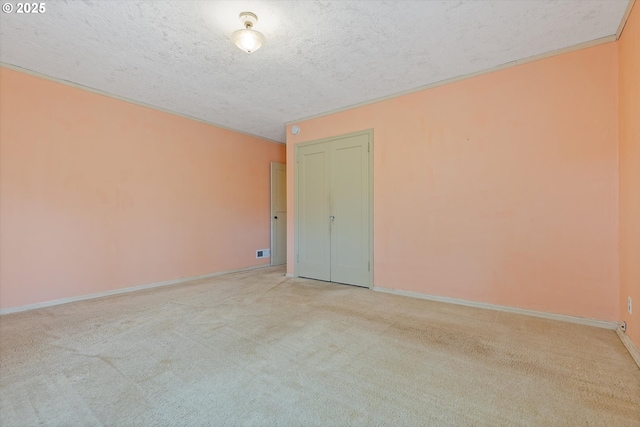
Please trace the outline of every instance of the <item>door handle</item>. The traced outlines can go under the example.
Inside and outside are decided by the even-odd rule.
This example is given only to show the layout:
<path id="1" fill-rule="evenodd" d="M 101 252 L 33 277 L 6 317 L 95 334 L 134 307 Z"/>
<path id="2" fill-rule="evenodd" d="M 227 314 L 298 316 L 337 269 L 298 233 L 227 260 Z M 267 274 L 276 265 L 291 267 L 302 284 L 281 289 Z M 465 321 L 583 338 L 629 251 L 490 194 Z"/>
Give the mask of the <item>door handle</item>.
<path id="1" fill-rule="evenodd" d="M 335 220 L 335 216 L 331 215 L 330 214 L 329 219 L 333 222 Z"/>
<path id="2" fill-rule="evenodd" d="M 278 219 L 278 217 L 276 216 L 274 216 L 274 219 Z"/>

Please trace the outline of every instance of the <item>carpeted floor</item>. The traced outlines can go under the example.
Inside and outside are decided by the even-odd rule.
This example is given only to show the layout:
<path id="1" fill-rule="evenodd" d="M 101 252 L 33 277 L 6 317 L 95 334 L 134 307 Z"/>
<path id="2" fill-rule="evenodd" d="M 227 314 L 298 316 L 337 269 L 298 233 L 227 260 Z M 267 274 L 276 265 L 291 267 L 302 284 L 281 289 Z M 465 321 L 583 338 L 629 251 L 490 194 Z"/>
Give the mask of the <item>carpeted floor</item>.
<path id="1" fill-rule="evenodd" d="M 640 426 L 640 371 L 613 331 L 511 314 L 407 298 L 343 285 L 283 277 L 283 268 L 267 268 L 163 288 L 2 316 L 0 320 L 0 425 L 5 426 L 44 425 L 71 426 L 176 426 L 225 425 L 358 426 L 470 425 L 477 426 Z"/>

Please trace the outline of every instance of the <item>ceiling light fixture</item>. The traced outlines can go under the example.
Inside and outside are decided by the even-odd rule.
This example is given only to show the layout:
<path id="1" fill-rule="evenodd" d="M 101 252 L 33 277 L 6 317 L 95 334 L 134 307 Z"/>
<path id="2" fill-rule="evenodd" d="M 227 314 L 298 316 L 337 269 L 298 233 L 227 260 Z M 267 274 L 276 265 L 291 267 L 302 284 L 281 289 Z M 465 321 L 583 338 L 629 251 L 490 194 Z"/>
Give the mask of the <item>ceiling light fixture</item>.
<path id="1" fill-rule="evenodd" d="M 231 37 L 232 41 L 242 50 L 250 54 L 261 47 L 265 39 L 264 35 L 252 28 L 258 19 L 254 13 L 248 12 L 243 12 L 238 16 L 246 29 L 235 31 Z"/>

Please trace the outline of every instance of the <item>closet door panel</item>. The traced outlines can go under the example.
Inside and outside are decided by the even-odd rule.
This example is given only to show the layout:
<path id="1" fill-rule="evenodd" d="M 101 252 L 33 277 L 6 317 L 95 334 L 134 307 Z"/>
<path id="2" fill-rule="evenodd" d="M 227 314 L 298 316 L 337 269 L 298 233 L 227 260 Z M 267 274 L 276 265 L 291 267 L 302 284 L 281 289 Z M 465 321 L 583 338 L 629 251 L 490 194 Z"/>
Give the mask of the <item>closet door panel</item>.
<path id="1" fill-rule="evenodd" d="M 369 196 L 369 135 L 363 134 L 332 141 L 330 146 L 331 158 L 331 238 L 331 281 L 360 286 L 369 286 L 369 244 L 370 229 L 369 218 L 370 201 Z"/>
<path id="2" fill-rule="evenodd" d="M 297 231 L 298 253 L 298 276 L 303 277 L 331 281 L 330 209 L 330 158 L 329 143 L 301 147 L 298 152 L 298 227 Z"/>

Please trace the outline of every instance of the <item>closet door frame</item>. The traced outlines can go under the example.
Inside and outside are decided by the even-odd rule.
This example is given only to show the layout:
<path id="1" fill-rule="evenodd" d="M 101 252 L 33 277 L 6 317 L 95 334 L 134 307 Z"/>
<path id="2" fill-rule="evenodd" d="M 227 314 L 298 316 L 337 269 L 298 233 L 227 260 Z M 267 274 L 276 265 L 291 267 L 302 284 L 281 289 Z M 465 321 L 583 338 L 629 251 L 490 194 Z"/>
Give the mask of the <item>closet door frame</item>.
<path id="1" fill-rule="evenodd" d="M 374 164 L 374 133 L 373 128 L 329 137 L 296 144 L 294 147 L 294 242 L 294 276 L 299 277 L 298 267 L 299 255 L 299 244 L 298 240 L 299 236 L 299 199 L 298 195 L 299 189 L 299 148 L 317 144 L 321 144 L 345 138 L 362 135 L 368 135 L 369 149 L 368 157 L 369 159 L 369 252 L 370 266 L 367 287 L 371 289 L 374 287 L 374 198 L 374 179 L 373 181 L 374 172 L 373 168 Z"/>

